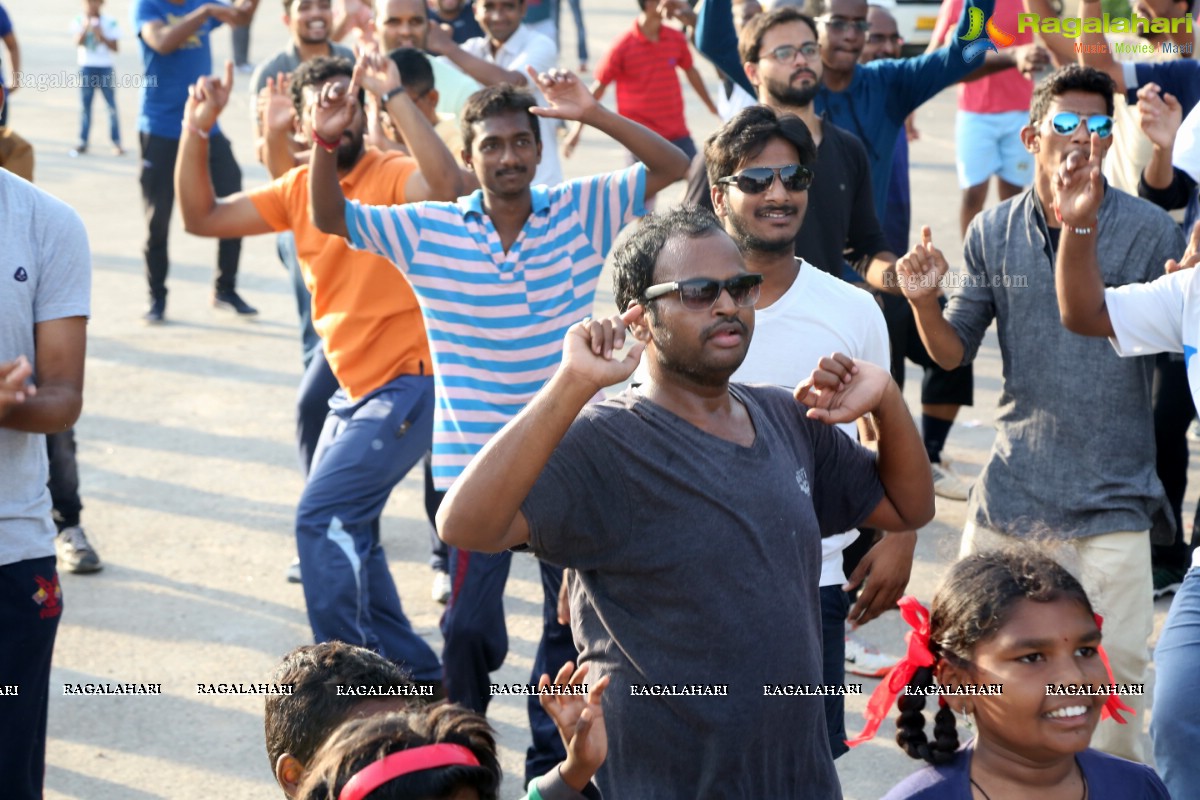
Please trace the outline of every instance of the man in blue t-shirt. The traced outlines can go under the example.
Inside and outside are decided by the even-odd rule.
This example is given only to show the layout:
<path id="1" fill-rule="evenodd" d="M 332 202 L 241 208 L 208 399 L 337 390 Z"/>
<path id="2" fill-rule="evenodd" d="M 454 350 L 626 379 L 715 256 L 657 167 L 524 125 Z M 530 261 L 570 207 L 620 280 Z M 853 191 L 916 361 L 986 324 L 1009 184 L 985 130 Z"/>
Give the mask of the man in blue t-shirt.
<path id="1" fill-rule="evenodd" d="M 21 68 L 19 47 L 11 21 L 2 5 L 0 5 L 0 39 L 8 49 L 13 77 L 12 84 L 7 87 L 7 93 L 12 94 L 18 87 Z M 7 126 L 7 103 L 0 105 L 0 128 Z M 0 91 L 5 87 L 2 65 L 0 61 Z"/>
<path id="2" fill-rule="evenodd" d="M 169 223 L 174 202 L 174 168 L 181 132 L 181 121 L 190 85 L 213 70 L 208 34 L 221 24 L 248 24 L 259 0 L 240 0 L 235 6 L 196 0 L 137 0 L 132 13 L 145 75 L 140 97 L 138 124 L 142 162 L 140 181 L 149 230 L 144 252 L 150 292 L 150 307 L 144 318 L 150 325 L 164 322 L 167 288 Z M 258 311 L 240 298 L 235 289 L 241 242 L 240 238 L 220 241 L 213 306 L 248 318 Z M 241 191 L 241 173 L 227 139 L 216 128 L 211 132 L 210 161 L 213 183 L 219 197 Z"/>

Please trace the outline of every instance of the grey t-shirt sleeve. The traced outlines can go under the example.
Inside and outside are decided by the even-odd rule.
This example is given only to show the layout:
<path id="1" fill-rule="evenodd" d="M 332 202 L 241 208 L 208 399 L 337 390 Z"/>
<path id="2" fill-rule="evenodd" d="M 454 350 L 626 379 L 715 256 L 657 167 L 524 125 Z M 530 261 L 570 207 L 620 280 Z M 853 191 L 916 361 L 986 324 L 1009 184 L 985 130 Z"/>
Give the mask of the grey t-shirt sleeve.
<path id="1" fill-rule="evenodd" d="M 973 361 L 983 340 L 985 333 L 995 316 L 995 302 L 984 261 L 982 223 L 978 215 L 969 226 L 964 244 L 964 256 L 967 278 L 950 298 L 944 313 L 945 318 L 958 334 L 964 349 L 961 366 Z"/>
<path id="2" fill-rule="evenodd" d="M 34 305 L 34 324 L 62 318 L 90 315 L 91 277 L 91 254 L 86 230 L 77 212 L 56 199 L 47 198 L 47 204 L 35 211 L 34 227 L 38 235 L 39 276 Z M 47 205 L 57 205 L 58 209 L 52 210 Z"/>
<path id="3" fill-rule="evenodd" d="M 556 449 L 521 508 L 529 527 L 529 547 L 534 554 L 546 561 L 560 566 L 581 569 L 595 569 L 614 555 L 620 544 L 619 533 L 631 529 L 630 495 L 620 466 L 608 456 L 606 444 L 598 431 L 598 423 L 590 418 L 586 410 L 572 425 Z"/>
<path id="4" fill-rule="evenodd" d="M 879 479 L 874 453 L 859 444 L 838 428 L 804 418 L 812 432 L 814 455 L 815 478 L 812 496 L 814 509 L 819 523 L 821 536 L 826 536 L 851 530 L 860 526 L 875 509 L 884 496 L 884 488 Z"/>

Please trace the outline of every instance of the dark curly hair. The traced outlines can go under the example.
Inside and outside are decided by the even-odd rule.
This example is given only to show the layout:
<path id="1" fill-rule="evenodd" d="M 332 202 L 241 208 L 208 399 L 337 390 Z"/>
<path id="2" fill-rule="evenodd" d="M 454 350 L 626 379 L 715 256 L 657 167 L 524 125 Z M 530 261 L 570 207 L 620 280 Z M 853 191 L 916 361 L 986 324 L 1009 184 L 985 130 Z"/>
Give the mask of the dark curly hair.
<path id="1" fill-rule="evenodd" d="M 724 232 L 723 227 L 711 211 L 693 206 L 681 206 L 659 214 L 649 214 L 643 218 L 634 232 L 613 252 L 613 280 L 615 300 L 619 310 L 623 312 L 640 299 L 653 282 L 657 260 L 668 240 L 675 236 L 693 239 Z M 653 305 L 646 312 L 653 313 Z"/>
<path id="2" fill-rule="evenodd" d="M 961 667 L 969 663 L 978 644 L 995 636 L 1006 623 L 1017 601 L 1025 599 L 1038 603 L 1048 603 L 1065 599 L 1079 602 L 1090 616 L 1094 611 L 1080 582 L 1065 569 L 1035 549 L 1032 544 L 1022 544 L 1008 549 L 976 553 L 955 563 L 939 588 L 931 604 L 929 649 L 937 660 L 943 658 Z M 898 699 L 897 743 L 910 757 L 938 765 L 949 763 L 954 757 L 959 745 L 954 715 L 948 706 L 942 706 L 935 716 L 933 741 L 929 741 L 924 730 L 924 695 L 917 693 L 904 693 Z M 924 689 L 933 685 L 933 667 L 918 668 L 908 686 Z"/>
<path id="3" fill-rule="evenodd" d="M 1079 91 L 1097 94 L 1105 98 L 1106 112 L 1111 117 L 1114 112 L 1114 101 L 1115 83 L 1108 74 L 1096 69 L 1075 64 L 1070 64 L 1054 71 L 1038 83 L 1033 92 L 1030 110 L 1030 125 L 1036 127 L 1040 124 L 1051 104 L 1056 98 L 1069 91 Z"/>
<path id="4" fill-rule="evenodd" d="M 538 117 L 529 110 L 538 104 L 532 93 L 527 89 L 506 83 L 501 83 L 478 90 L 467 99 L 460 114 L 460 123 L 464 150 L 470 153 L 475 135 L 474 125 L 488 118 L 508 113 L 527 113 L 535 144 L 541 144 L 541 135 Z"/>
<path id="5" fill-rule="evenodd" d="M 479 766 L 452 766 L 410 773 L 394 778 L 369 793 L 370 800 L 409 800 L 450 797 L 459 789 L 474 788 L 482 800 L 497 800 L 502 776 L 492 729 L 481 715 L 457 705 L 436 705 L 417 710 L 348 720 L 329 737 L 319 751 L 296 796 L 296 800 L 335 800 L 353 776 L 371 764 L 393 753 L 427 745 L 445 743 L 466 746 L 479 761 Z"/>
<path id="6" fill-rule="evenodd" d="M 290 92 L 296 114 L 299 119 L 304 118 L 304 95 L 303 90 L 307 87 L 319 87 L 331 79 L 340 76 L 353 77 L 354 64 L 349 58 L 319 56 L 302 63 L 291 75 Z M 364 92 L 360 89 L 358 97 L 360 105 L 364 103 Z"/>

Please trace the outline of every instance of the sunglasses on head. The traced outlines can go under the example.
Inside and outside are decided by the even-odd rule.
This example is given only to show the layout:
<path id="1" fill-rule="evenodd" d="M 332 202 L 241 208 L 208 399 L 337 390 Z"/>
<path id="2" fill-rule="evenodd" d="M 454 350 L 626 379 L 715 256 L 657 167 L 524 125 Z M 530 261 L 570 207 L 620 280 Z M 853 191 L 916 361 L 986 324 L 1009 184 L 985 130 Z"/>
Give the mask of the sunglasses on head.
<path id="1" fill-rule="evenodd" d="M 776 167 L 754 167 L 745 169 L 738 173 L 718 179 L 717 184 L 722 185 L 733 184 L 744 194 L 760 194 L 769 190 L 777 175 L 785 190 L 792 192 L 805 191 L 810 187 L 814 176 L 812 170 L 798 163 Z"/>
<path id="2" fill-rule="evenodd" d="M 745 273 L 726 280 L 699 278 L 653 285 L 644 292 L 643 297 L 644 301 L 650 301 L 671 293 L 678 291 L 682 305 L 688 310 L 706 311 L 715 306 L 723 289 L 727 291 L 736 306 L 743 307 L 753 306 L 758 301 L 763 275 L 755 273 Z"/>
<path id="3" fill-rule="evenodd" d="M 803 55 L 807 60 L 815 57 L 819 54 L 819 45 L 815 42 L 808 42 L 801 45 L 783 45 L 771 50 L 768 54 L 776 61 L 785 64 L 793 62 L 797 54 Z"/>
<path id="4" fill-rule="evenodd" d="M 1073 112 L 1060 112 L 1051 119 L 1052 128 L 1057 134 L 1065 136 L 1073 135 L 1085 121 L 1081 116 Z M 1101 138 L 1108 138 L 1112 133 L 1114 123 L 1112 117 L 1105 115 L 1093 115 L 1085 119 L 1088 132 L 1097 134 Z"/>

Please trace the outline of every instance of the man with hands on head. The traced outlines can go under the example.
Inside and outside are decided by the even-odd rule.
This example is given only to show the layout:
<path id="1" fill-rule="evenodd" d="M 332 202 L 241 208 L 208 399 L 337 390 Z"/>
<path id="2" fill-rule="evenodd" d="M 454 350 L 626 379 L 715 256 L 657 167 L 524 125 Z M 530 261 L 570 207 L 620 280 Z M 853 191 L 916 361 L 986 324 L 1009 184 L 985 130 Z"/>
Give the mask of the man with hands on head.
<path id="1" fill-rule="evenodd" d="M 657 134 L 600 106 L 576 76 L 562 69 L 539 75 L 529 70 L 550 106 L 539 108 L 530 92 L 505 83 L 475 93 L 461 112 L 464 164 L 473 171 L 482 188 L 454 203 L 421 203 L 393 206 L 347 202 L 336 180 L 332 156 L 315 147 L 309 177 L 314 223 L 323 231 L 347 238 L 353 246 L 386 256 L 409 279 L 422 306 L 434 356 L 438 404 L 434 426 L 432 465 L 435 488 L 444 493 L 483 444 L 523 407 L 554 372 L 564 331 L 590 311 L 603 261 L 622 227 L 644 213 L 644 199 L 682 177 L 689 165 L 685 154 Z M 502 666 L 508 648 L 502 598 L 511 554 L 484 556 L 451 549 L 452 594 L 443 620 L 445 676 L 450 699 L 482 713 L 490 700 L 489 673 Z M 634 153 L 641 163 L 620 171 L 569 181 L 552 187 L 532 185 L 540 156 L 554 142 L 542 142 L 538 117 L 580 121 L 592 125 Z M 561 570 L 542 563 L 544 629 L 532 676 L 554 672 L 577 653 L 569 632 L 555 620 Z M 561 743 L 533 697 L 530 708 L 534 745 L 525 764 L 528 778 L 543 773 L 562 758 Z M 325 140 L 340 137 L 344 124 L 345 91 L 331 88 L 314 114 L 315 134 Z"/>
<path id="2" fill-rule="evenodd" d="M 1052 183 L 1063 164 L 1082 155 L 1100 161 L 1113 140 L 1113 86 L 1110 78 L 1097 70 L 1070 64 L 1043 79 L 1034 92 L 1029 124 L 1022 131 L 1022 141 L 1035 159 L 1033 188 L 978 215 L 969 226 L 964 247 L 966 272 L 943 313 L 936 300 L 940 281 L 949 267 L 925 226 L 921 243 L 899 261 L 896 269 L 929 353 L 946 370 L 973 359 L 992 320 L 996 320 L 1004 375 L 994 447 L 971 492 L 961 549 L 964 555 L 1031 534 L 1034 526 L 1057 537 L 1049 554 L 1069 569 L 1075 569 L 1106 624 L 1105 643 L 1117 682 L 1140 683 L 1147 665 L 1146 640 L 1153 626 L 1149 531 L 1172 530 L 1164 491 L 1156 473 L 1151 398 L 1152 363 L 1147 360 L 1121 360 L 1103 343 L 1075 336 L 1062 327 L 1055 295 L 1055 252 L 1078 245 L 1077 237 L 1103 238 L 1100 264 L 1105 283 L 1114 287 L 1158 278 L 1164 262 L 1184 251 L 1181 232 L 1164 211 L 1105 184 L 1098 214 L 1075 225 L 1059 219 Z M 1113 755 L 1140 760 L 1141 747 L 1138 728 L 1105 720 L 1097 729 L 1092 745 Z M 1143 698 L 1129 697 L 1130 705 L 1140 709 Z"/>
<path id="3" fill-rule="evenodd" d="M 721 795 L 733 787 L 746 796 L 835 798 L 841 794 L 824 730 L 822 698 L 770 693 L 771 686 L 821 685 L 818 584 L 821 534 L 844 531 L 864 523 L 887 529 L 914 529 L 933 518 L 932 483 L 920 438 L 888 370 L 834 353 L 795 389 L 728 383 L 750 346 L 762 275 L 747 272 L 737 247 L 709 212 L 686 206 L 645 220 L 614 255 L 614 286 L 621 317 L 579 322 L 566 333 L 562 364 L 532 402 L 483 448 L 451 489 L 439 514 L 439 531 L 450 544 L 489 553 L 527 546 L 541 559 L 572 568 L 571 617 L 581 663 L 612 682 L 605 708 L 607 724 L 622 731 L 596 779 L 607 796 L 675 798 Z M 872 413 L 880 432 L 877 458 L 832 426 Z M 629 378 L 645 350 L 648 381 L 606 402 L 588 406 L 599 390 Z M 628 325 L 636 342 L 622 358 Z M 730 574 L 756 576 L 749 584 L 727 580 Z"/>
<path id="4" fill-rule="evenodd" d="M 1200 341 L 1200 284 L 1195 267 L 1200 265 L 1200 221 L 1192 228 L 1188 247 L 1180 260 L 1170 259 L 1164 264 L 1165 274 L 1151 282 L 1106 289 L 1095 236 L 1073 234 L 1065 237 L 1056 263 L 1056 289 L 1064 327 L 1083 336 L 1106 337 L 1120 356 L 1135 357 L 1165 352 L 1183 354 L 1193 401 L 1200 407 L 1200 362 L 1195 358 Z M 1156 680 L 1151 731 L 1156 765 L 1173 796 L 1188 796 L 1200 779 L 1200 768 L 1194 756 L 1198 741 L 1194 719 L 1200 710 L 1193 687 L 1196 658 L 1200 650 L 1200 638 L 1195 635 L 1200 584 L 1200 550 L 1193 550 L 1190 568 L 1177 594 L 1155 649 Z M 1105 196 L 1097 142 L 1093 138 L 1091 154 L 1073 153 L 1054 176 L 1054 189 L 1064 225 L 1084 230 L 1099 218 Z"/>
<path id="5" fill-rule="evenodd" d="M 304 278 L 312 294 L 313 317 L 328 362 L 341 388 L 333 397 L 298 509 L 296 528 L 303 588 L 315 640 L 339 640 L 370 648 L 405 666 L 417 682 L 441 682 L 439 658 L 408 625 L 378 539 L 378 518 L 392 489 L 429 448 L 434 402 L 431 358 L 417 303 L 407 282 L 378 257 L 351 251 L 342 239 L 325 235 L 310 222 L 308 165 L 297 167 L 261 189 L 217 199 L 206 166 L 207 135 L 229 98 L 232 69 L 228 63 L 224 80 L 202 79 L 193 87 L 187 106 L 176 180 L 185 226 L 196 235 L 224 237 L 293 230 Z M 391 203 L 454 198 L 462 188 L 454 159 L 399 84 L 394 63 L 375 52 L 355 65 L 344 59 L 315 58 L 300 66 L 292 81 L 297 114 L 337 189 L 368 202 Z M 413 157 L 363 149 L 365 118 L 358 96 L 358 85 L 379 96 L 412 147 Z M 321 137 L 313 127 L 314 109 L 329 96 L 337 96 L 338 134 Z"/>

